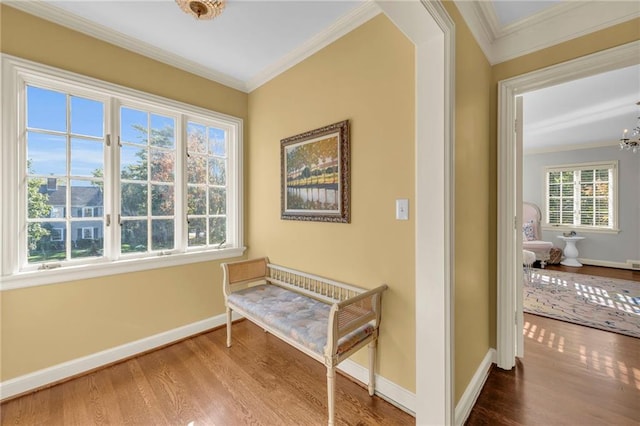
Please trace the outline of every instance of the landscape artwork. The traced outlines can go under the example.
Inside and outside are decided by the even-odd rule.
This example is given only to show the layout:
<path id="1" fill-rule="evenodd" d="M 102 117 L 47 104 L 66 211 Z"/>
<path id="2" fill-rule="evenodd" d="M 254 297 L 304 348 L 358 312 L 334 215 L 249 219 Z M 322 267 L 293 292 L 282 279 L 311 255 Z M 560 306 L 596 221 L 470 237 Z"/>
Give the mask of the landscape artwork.
<path id="1" fill-rule="evenodd" d="M 334 222 L 349 222 L 349 134 L 348 121 L 343 121 L 285 139 L 281 141 L 282 181 L 281 195 L 282 219 Z"/>

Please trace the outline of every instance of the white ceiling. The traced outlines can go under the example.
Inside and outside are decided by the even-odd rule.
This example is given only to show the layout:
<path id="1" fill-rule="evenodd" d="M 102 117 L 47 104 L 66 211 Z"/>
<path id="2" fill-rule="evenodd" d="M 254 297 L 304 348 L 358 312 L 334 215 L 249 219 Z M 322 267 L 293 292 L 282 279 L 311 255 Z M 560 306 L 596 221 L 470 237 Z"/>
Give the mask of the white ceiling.
<path id="1" fill-rule="evenodd" d="M 5 2 L 12 6 L 237 89 L 249 92 L 381 12 L 376 3 L 369 0 L 229 0 L 223 13 L 211 21 L 199 21 L 181 11 L 173 0 L 147 0 L 125 1 L 101 0 L 20 0 Z M 495 63 L 630 19 L 640 15 L 640 2 L 622 1 L 561 1 L 509 0 L 479 1 L 457 0 L 456 4 L 490 62 Z M 525 99 L 525 124 L 532 134 L 524 139 L 526 144 L 548 144 L 550 140 L 574 144 L 589 141 L 596 136 L 613 140 L 615 136 L 602 133 L 606 122 L 617 128 L 636 113 L 631 111 L 640 97 L 638 90 L 638 69 L 612 75 L 610 83 L 604 77 L 531 93 Z M 562 129 L 563 117 L 572 123 L 581 122 L 577 115 L 586 114 L 592 118 L 595 111 L 607 112 L 607 121 L 582 118 L 583 125 Z M 558 130 L 554 137 L 549 136 L 549 129 Z M 590 89 L 590 84 L 599 85 L 602 89 Z M 597 122 L 599 131 L 590 129 Z"/>

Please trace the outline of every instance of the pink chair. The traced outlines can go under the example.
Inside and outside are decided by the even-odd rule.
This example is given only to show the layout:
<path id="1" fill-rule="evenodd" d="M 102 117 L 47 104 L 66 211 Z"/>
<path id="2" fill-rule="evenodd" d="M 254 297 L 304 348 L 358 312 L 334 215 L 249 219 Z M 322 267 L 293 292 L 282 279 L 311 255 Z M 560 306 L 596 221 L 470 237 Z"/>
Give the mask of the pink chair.
<path id="1" fill-rule="evenodd" d="M 541 230 L 540 226 L 541 214 L 540 210 L 537 205 L 527 202 L 523 202 L 523 250 L 527 250 L 535 253 L 536 259 L 540 264 L 543 269 L 550 258 L 550 252 L 553 247 L 553 243 L 541 240 Z"/>

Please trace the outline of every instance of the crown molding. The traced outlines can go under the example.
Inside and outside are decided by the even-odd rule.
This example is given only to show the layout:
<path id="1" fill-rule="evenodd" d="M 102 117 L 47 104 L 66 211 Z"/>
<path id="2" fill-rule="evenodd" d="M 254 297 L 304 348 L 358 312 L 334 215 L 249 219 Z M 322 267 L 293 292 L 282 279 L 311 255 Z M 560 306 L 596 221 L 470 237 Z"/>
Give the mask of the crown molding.
<path id="1" fill-rule="evenodd" d="M 362 25 L 382 12 L 382 11 L 374 1 L 368 0 L 350 12 L 344 15 L 330 26 L 284 56 L 279 60 L 265 68 L 256 75 L 248 80 L 246 84 L 247 91 L 251 92 L 302 61 L 356 28 Z"/>
<path id="2" fill-rule="evenodd" d="M 523 148 L 523 155 L 530 155 L 571 151 L 589 149 L 594 149 L 606 147 L 615 147 L 619 145 L 620 141 L 602 141 L 604 142 L 599 142 L 579 144 L 569 145 L 555 146 L 532 148 Z"/>
<path id="3" fill-rule="evenodd" d="M 59 8 L 40 1 L 3 1 L 9 6 L 35 16 L 55 23 L 106 42 L 185 71 L 241 91 L 246 92 L 246 85 L 243 81 L 213 70 L 149 44 L 138 40 L 78 16 L 69 13 Z"/>
<path id="4" fill-rule="evenodd" d="M 493 65 L 567 41 L 626 21 L 640 17 L 640 5 L 636 2 L 607 2 L 603 1 L 585 2 L 570 2 L 557 5 L 508 26 L 500 27 L 492 3 L 479 1 L 455 0 L 456 5 L 488 60 Z"/>

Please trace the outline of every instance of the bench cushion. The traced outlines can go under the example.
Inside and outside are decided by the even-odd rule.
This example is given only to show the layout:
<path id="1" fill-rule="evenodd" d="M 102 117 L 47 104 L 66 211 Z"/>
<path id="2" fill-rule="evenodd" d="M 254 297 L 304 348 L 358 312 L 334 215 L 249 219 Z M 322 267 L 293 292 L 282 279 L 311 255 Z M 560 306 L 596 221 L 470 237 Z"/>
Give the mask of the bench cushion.
<path id="1" fill-rule="evenodd" d="M 331 305 L 274 285 L 263 284 L 235 292 L 228 296 L 228 302 L 236 306 L 251 316 L 274 328 L 312 351 L 322 355 L 327 341 L 327 331 L 328 321 Z M 372 334 L 374 327 L 370 322 L 343 337 L 338 342 L 338 354 L 344 353 Z"/>

